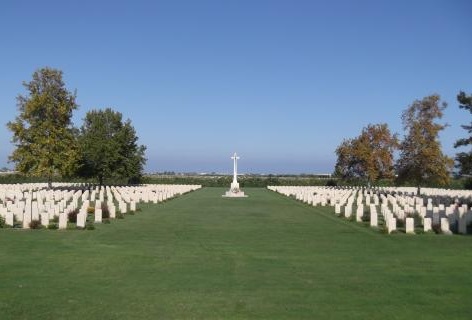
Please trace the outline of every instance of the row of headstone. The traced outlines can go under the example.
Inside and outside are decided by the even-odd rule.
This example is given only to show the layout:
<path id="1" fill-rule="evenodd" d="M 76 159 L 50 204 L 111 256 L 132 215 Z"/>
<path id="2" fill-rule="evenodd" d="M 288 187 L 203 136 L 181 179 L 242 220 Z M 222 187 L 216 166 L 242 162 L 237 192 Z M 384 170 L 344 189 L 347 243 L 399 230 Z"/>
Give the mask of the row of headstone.
<path id="1" fill-rule="evenodd" d="M 111 219 L 116 218 L 117 208 L 122 215 L 130 211 L 136 211 L 138 203 L 147 202 L 159 203 L 185 193 L 200 189 L 200 185 L 144 185 L 129 187 L 121 187 L 109 186 L 103 187 L 74 184 L 55 184 L 55 190 L 47 190 L 47 184 L 26 184 L 0 185 L 0 215 L 4 218 L 7 225 L 13 226 L 17 220 L 24 228 L 29 228 L 32 220 L 39 220 L 43 226 L 48 226 L 53 218 L 58 218 L 58 229 L 67 229 L 68 217 L 70 212 L 78 210 L 77 219 L 77 227 L 85 227 L 88 209 L 94 207 L 94 222 L 98 223 L 102 222 L 104 205 L 106 206 Z"/>
<path id="2" fill-rule="evenodd" d="M 452 228 L 456 233 L 466 234 L 468 225 L 472 224 L 472 210 L 467 203 L 472 203 L 472 191 L 463 190 L 423 189 L 425 194 L 416 195 L 417 189 L 408 187 L 400 188 L 377 188 L 367 189 L 359 187 L 347 187 L 343 188 L 329 187 L 268 186 L 268 189 L 296 199 L 314 206 L 322 206 L 329 205 L 334 207 L 335 214 L 350 218 L 354 214 L 357 221 L 369 220 L 371 227 L 379 227 L 379 215 L 383 218 L 384 224 L 389 233 L 397 230 L 398 220 L 404 225 L 406 233 L 415 233 L 415 215 L 417 218 L 418 226 L 422 226 L 425 232 L 431 231 L 434 226 L 446 234 L 452 234 Z M 448 199 L 449 205 L 439 203 L 435 206 L 430 196 L 440 196 L 444 199 Z"/>

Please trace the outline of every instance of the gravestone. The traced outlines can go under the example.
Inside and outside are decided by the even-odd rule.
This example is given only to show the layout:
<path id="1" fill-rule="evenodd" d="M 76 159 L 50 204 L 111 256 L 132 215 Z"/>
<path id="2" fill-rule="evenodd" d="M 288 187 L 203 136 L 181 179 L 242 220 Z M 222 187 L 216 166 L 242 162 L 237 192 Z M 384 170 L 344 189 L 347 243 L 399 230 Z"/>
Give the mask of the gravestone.
<path id="1" fill-rule="evenodd" d="M 423 224 L 424 226 L 424 232 L 427 232 L 432 230 L 432 222 L 431 218 L 424 218 Z"/>
<path id="2" fill-rule="evenodd" d="M 364 208 L 363 204 L 359 204 L 356 210 L 356 221 L 358 222 L 362 222 L 362 218 L 364 213 Z"/>
<path id="3" fill-rule="evenodd" d="M 373 227 L 377 227 L 378 225 L 378 215 L 375 206 L 370 206 L 370 226 Z"/>
<path id="4" fill-rule="evenodd" d="M 37 201 L 33 201 L 31 204 L 31 208 L 32 220 L 38 220 L 40 219 L 39 214 L 38 204 Z"/>
<path id="5" fill-rule="evenodd" d="M 116 218 L 116 206 L 115 208 L 114 204 L 109 204 L 108 206 L 110 218 Z"/>
<path id="6" fill-rule="evenodd" d="M 389 234 L 394 231 L 396 230 L 396 218 L 395 218 L 392 216 L 394 215 L 390 216 L 390 219 L 389 217 L 387 228 L 388 226 L 388 232 Z"/>
<path id="7" fill-rule="evenodd" d="M 449 222 L 447 218 L 441 218 L 441 231 L 445 234 L 452 234 L 452 232 L 450 230 Z"/>
<path id="8" fill-rule="evenodd" d="M 85 226 L 86 221 L 87 213 L 86 209 L 81 209 L 78 215 L 77 216 L 77 224 L 76 222 L 77 227 L 82 228 L 86 227 Z"/>
<path id="9" fill-rule="evenodd" d="M 67 227 L 67 213 L 65 212 L 61 212 L 59 215 L 59 229 L 66 229 Z"/>
<path id="10" fill-rule="evenodd" d="M 338 203 L 336 203 L 335 206 L 335 214 L 338 215 L 341 213 L 341 205 Z"/>
<path id="11" fill-rule="evenodd" d="M 49 224 L 49 216 L 48 214 L 43 212 L 43 213 L 40 214 L 41 220 L 41 224 L 44 226 L 48 226 Z"/>
<path id="12" fill-rule="evenodd" d="M 23 216 L 22 220 L 23 224 L 23 228 L 28 229 L 30 228 L 31 216 L 31 211 L 23 213 L 21 209 L 20 210 L 18 213 L 19 215 L 17 216 Z"/>
<path id="13" fill-rule="evenodd" d="M 353 205 L 349 204 L 345 206 L 344 211 L 344 215 L 346 218 L 350 218 L 352 214 L 352 206 Z"/>
<path id="14" fill-rule="evenodd" d="M 127 203 L 123 201 L 119 202 L 119 209 L 122 214 L 128 213 L 127 212 Z"/>
<path id="15" fill-rule="evenodd" d="M 405 221 L 405 232 L 408 233 L 414 233 L 414 218 L 406 218 Z"/>
<path id="16" fill-rule="evenodd" d="M 467 215 L 463 207 L 459 207 L 458 210 L 459 215 L 458 220 L 458 232 L 461 234 L 467 234 Z"/>
<path id="17" fill-rule="evenodd" d="M 94 216 L 96 224 L 97 223 L 101 223 L 102 221 L 102 215 L 101 202 L 100 200 L 96 200 L 95 205 L 95 212 Z"/>
<path id="18" fill-rule="evenodd" d="M 5 219 L 5 223 L 10 226 L 13 226 L 14 222 L 14 215 L 12 211 L 7 211 L 6 214 Z"/>

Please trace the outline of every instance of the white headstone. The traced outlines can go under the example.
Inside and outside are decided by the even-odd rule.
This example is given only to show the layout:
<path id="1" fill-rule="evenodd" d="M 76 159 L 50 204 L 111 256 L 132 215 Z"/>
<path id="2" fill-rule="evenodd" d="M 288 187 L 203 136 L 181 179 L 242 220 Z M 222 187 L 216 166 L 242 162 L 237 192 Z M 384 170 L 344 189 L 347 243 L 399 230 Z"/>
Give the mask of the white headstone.
<path id="1" fill-rule="evenodd" d="M 95 208 L 95 212 L 94 216 L 96 224 L 97 223 L 101 223 L 102 221 L 102 209 L 100 208 Z"/>
<path id="2" fill-rule="evenodd" d="M 40 219 L 39 214 L 38 204 L 37 201 L 33 201 L 31 204 L 31 208 L 32 220 L 38 220 Z"/>
<path id="3" fill-rule="evenodd" d="M 110 218 L 116 218 L 116 207 L 114 205 L 110 205 L 108 206 Z"/>
<path id="4" fill-rule="evenodd" d="M 449 222 L 447 218 L 441 218 L 441 231 L 445 234 L 452 234 L 452 232 L 450 230 Z"/>
<path id="5" fill-rule="evenodd" d="M 424 232 L 428 232 L 428 231 L 432 230 L 432 222 L 431 218 L 424 218 L 423 224 L 424 226 Z"/>
<path id="6" fill-rule="evenodd" d="M 336 203 L 335 206 L 335 214 L 338 215 L 341 213 L 341 207 L 339 203 Z"/>
<path id="7" fill-rule="evenodd" d="M 344 211 L 344 215 L 347 219 L 348 218 L 352 215 L 352 206 L 349 204 L 345 206 Z"/>
<path id="8" fill-rule="evenodd" d="M 77 216 L 77 224 L 76 222 L 77 227 L 82 228 L 86 227 L 85 226 L 86 221 L 87 213 L 86 209 L 82 209 Z"/>
<path id="9" fill-rule="evenodd" d="M 12 211 L 7 211 L 5 218 L 5 223 L 10 226 L 13 226 L 14 222 L 14 216 Z"/>
<path id="10" fill-rule="evenodd" d="M 49 216 L 48 214 L 43 212 L 40 216 L 41 216 L 41 224 L 44 226 L 48 226 L 49 224 Z"/>
<path id="11" fill-rule="evenodd" d="M 66 229 L 67 227 L 67 213 L 65 212 L 61 212 L 59 215 L 59 229 Z"/>
<path id="12" fill-rule="evenodd" d="M 377 227 L 378 225 L 378 214 L 375 208 L 375 207 L 371 206 L 370 215 L 370 226 L 373 227 Z"/>
<path id="13" fill-rule="evenodd" d="M 405 229 L 406 233 L 414 233 L 414 218 L 406 218 L 405 221 Z"/>
<path id="14" fill-rule="evenodd" d="M 395 219 L 392 215 L 389 219 L 389 222 L 387 226 L 388 228 L 388 232 L 389 234 L 395 230 L 396 230 L 396 217 Z"/>
<path id="15" fill-rule="evenodd" d="M 23 228 L 28 229 L 30 228 L 31 216 L 31 211 L 27 212 L 24 212 L 23 215 Z M 19 215 L 21 216 L 21 211 Z"/>
<path id="16" fill-rule="evenodd" d="M 356 221 L 358 222 L 362 222 L 362 218 L 364 213 L 364 208 L 363 204 L 359 204 L 356 211 Z"/>
<path id="17" fill-rule="evenodd" d="M 128 213 L 127 212 L 127 203 L 122 201 L 119 204 L 119 209 L 122 214 Z"/>

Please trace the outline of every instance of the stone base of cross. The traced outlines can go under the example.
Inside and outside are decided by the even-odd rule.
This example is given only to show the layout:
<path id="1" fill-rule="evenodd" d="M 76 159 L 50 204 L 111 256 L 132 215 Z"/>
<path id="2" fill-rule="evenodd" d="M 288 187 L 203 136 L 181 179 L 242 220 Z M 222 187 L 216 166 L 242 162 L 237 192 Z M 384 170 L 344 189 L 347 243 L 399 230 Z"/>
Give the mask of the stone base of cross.
<path id="1" fill-rule="evenodd" d="M 230 191 L 233 192 L 240 192 L 239 184 L 238 182 L 235 182 L 231 183 L 230 187 Z"/>
<path id="2" fill-rule="evenodd" d="M 234 198 L 239 197 L 247 197 L 244 192 L 239 189 L 239 187 L 235 188 L 230 188 L 230 190 L 225 193 L 222 197 L 230 197 Z"/>

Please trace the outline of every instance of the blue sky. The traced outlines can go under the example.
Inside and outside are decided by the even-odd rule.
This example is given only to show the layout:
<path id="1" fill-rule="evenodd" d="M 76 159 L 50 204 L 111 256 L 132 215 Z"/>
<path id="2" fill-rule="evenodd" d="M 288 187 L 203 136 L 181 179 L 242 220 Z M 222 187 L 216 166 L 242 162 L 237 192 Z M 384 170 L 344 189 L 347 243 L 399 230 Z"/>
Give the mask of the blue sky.
<path id="1" fill-rule="evenodd" d="M 91 109 L 111 107 L 132 120 L 142 144 L 147 146 L 147 171 L 163 171 L 232 172 L 231 154 L 236 150 L 241 156 L 239 167 L 242 172 L 276 173 L 332 173 L 336 159 L 334 151 L 344 138 L 354 137 L 369 123 L 388 123 L 391 129 L 403 136 L 400 114 L 412 101 L 437 92 L 449 105 L 442 120 L 450 125 L 440 136 L 444 152 L 452 157 L 457 151 L 452 146 L 455 140 L 467 134 L 459 126 L 470 121 L 470 114 L 458 108 L 455 97 L 460 89 L 472 94 L 472 1 L 296 1 L 260 1 L 24 1 L 4 0 L 0 6 L 0 166 L 9 166 L 7 159 L 12 150 L 11 135 L 4 125 L 17 115 L 16 96 L 25 93 L 21 82 L 30 80 L 35 69 L 46 66 L 62 69 L 68 90 L 77 90 L 79 109 L 74 115 L 74 123 L 79 127 L 86 112 Z"/>

